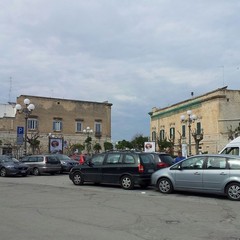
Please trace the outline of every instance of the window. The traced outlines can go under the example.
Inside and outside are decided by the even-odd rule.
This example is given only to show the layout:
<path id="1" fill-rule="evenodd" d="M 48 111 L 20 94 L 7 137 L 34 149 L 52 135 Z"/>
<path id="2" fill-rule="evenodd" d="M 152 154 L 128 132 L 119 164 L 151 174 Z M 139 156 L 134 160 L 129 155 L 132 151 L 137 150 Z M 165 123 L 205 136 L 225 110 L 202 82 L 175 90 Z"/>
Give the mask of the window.
<path id="1" fill-rule="evenodd" d="M 62 129 L 62 120 L 58 120 L 56 118 L 53 122 L 53 131 L 61 131 Z"/>
<path id="2" fill-rule="evenodd" d="M 165 133 L 163 129 L 161 130 L 160 131 L 160 141 L 163 141 L 165 138 Z"/>
<path id="3" fill-rule="evenodd" d="M 175 137 L 175 128 L 170 128 L 170 139 L 174 139 Z"/>
<path id="4" fill-rule="evenodd" d="M 202 157 L 193 157 L 195 158 L 191 158 L 186 160 L 181 163 L 180 163 L 182 167 L 182 169 L 202 169 L 203 167 L 204 159 L 206 158 Z"/>
<path id="5" fill-rule="evenodd" d="M 226 160 L 225 158 L 217 157 L 209 157 L 208 160 L 207 165 L 207 169 L 225 169 L 226 167 Z"/>
<path id="6" fill-rule="evenodd" d="M 95 122 L 95 133 L 101 133 L 101 128 L 102 128 L 101 124 L 102 126 L 101 122 Z"/>
<path id="7" fill-rule="evenodd" d="M 109 154 L 107 157 L 106 163 L 109 164 L 116 164 L 120 163 L 120 160 L 121 154 L 115 153 L 117 154 Z"/>
<path id="8" fill-rule="evenodd" d="M 197 124 L 197 128 L 196 130 L 197 132 L 195 133 L 200 134 L 201 134 L 201 123 L 199 121 Z"/>
<path id="9" fill-rule="evenodd" d="M 37 119 L 31 118 L 29 118 L 27 124 L 28 131 L 29 130 L 36 130 L 38 127 L 38 123 Z"/>
<path id="10" fill-rule="evenodd" d="M 97 155 L 93 157 L 91 161 L 92 164 L 95 165 L 102 165 L 103 164 L 104 156 L 105 155 Z"/>
<path id="11" fill-rule="evenodd" d="M 235 155 L 239 156 L 239 147 L 229 147 L 225 149 L 220 153 L 223 154 Z"/>
<path id="12" fill-rule="evenodd" d="M 229 166 L 229 168 L 232 169 L 240 169 L 240 161 L 237 159 L 230 159 L 228 160 Z"/>
<path id="13" fill-rule="evenodd" d="M 182 137 L 186 137 L 186 126 L 184 125 L 182 125 Z"/>
<path id="14" fill-rule="evenodd" d="M 124 161 L 125 164 L 134 164 L 135 162 L 134 157 L 132 155 L 126 154 Z"/>
<path id="15" fill-rule="evenodd" d="M 156 141 L 156 131 L 153 131 L 152 134 L 152 141 Z"/>
<path id="16" fill-rule="evenodd" d="M 74 130 L 77 132 L 82 132 L 82 121 L 76 121 L 75 124 L 76 129 Z"/>

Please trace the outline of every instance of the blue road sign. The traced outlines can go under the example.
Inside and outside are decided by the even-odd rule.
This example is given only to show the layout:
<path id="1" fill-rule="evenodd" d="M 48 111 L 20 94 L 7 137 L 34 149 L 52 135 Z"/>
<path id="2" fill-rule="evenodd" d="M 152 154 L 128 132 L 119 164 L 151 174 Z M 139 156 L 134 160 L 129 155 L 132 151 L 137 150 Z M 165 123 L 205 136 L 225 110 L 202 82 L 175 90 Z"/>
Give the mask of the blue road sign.
<path id="1" fill-rule="evenodd" d="M 22 127 L 18 126 L 17 129 L 17 144 L 22 145 L 23 143 L 24 128 L 25 127 Z"/>
<path id="2" fill-rule="evenodd" d="M 17 129 L 17 134 L 22 135 L 20 134 L 24 134 L 24 127 L 22 127 L 18 126 Z"/>

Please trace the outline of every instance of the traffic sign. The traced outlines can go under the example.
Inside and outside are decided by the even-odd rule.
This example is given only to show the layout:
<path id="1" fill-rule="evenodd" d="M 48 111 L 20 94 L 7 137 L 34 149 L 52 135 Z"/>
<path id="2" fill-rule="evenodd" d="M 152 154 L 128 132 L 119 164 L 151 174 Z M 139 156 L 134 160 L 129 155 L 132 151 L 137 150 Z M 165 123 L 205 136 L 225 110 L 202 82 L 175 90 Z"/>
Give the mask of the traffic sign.
<path id="1" fill-rule="evenodd" d="M 18 126 L 17 129 L 17 143 L 18 145 L 22 145 L 23 143 L 24 128 L 25 127 Z"/>

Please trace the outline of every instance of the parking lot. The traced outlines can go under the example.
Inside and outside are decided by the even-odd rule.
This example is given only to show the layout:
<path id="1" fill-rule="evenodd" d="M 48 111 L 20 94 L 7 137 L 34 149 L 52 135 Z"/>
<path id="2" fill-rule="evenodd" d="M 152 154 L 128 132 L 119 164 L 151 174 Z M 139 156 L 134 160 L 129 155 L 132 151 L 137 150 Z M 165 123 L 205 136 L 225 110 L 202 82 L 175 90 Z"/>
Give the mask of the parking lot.
<path id="1" fill-rule="evenodd" d="M 10 239 L 31 240 L 57 239 L 62 240 L 70 239 L 99 240 L 122 239 L 132 240 L 139 239 L 153 240 L 188 239 L 195 240 L 203 239 L 240 240 L 240 221 L 239 202 L 233 202 L 224 197 L 211 195 L 184 193 L 175 193 L 168 195 L 163 195 L 152 188 L 145 190 L 138 188 L 128 191 L 116 186 L 103 185 L 97 186 L 90 184 L 86 184 L 82 186 L 74 186 L 66 174 L 53 176 L 49 175 L 42 176 L 14 177 L 0 178 L 1 195 L 0 200 L 1 221 L 0 228 L 0 240 Z"/>

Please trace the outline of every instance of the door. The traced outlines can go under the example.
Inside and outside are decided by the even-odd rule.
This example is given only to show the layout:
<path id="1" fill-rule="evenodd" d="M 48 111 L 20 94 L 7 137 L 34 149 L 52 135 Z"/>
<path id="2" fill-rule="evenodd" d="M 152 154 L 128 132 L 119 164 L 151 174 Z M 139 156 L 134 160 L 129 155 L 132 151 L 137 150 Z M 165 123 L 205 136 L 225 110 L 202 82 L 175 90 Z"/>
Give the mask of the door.
<path id="1" fill-rule="evenodd" d="M 81 171 L 83 173 L 84 181 L 95 182 L 93 183 L 98 183 L 102 182 L 102 170 L 104 158 L 105 155 L 104 154 L 100 154 L 92 157 L 88 166 L 82 168 Z"/>
<path id="2" fill-rule="evenodd" d="M 175 189 L 197 190 L 201 190 L 203 186 L 203 167 L 205 158 L 203 157 L 194 157 L 187 159 L 179 164 L 180 168 L 177 170 L 175 170 L 175 178 L 174 176 L 175 182 Z"/>
<path id="3" fill-rule="evenodd" d="M 211 192 L 221 192 L 225 181 L 229 176 L 229 170 L 227 167 L 227 160 L 225 157 L 217 156 L 210 156 L 212 157 L 208 157 L 207 161 L 206 168 L 203 175 L 203 186 L 204 190 Z"/>

